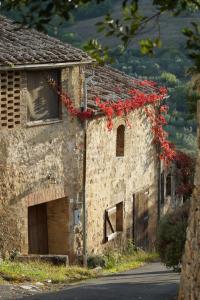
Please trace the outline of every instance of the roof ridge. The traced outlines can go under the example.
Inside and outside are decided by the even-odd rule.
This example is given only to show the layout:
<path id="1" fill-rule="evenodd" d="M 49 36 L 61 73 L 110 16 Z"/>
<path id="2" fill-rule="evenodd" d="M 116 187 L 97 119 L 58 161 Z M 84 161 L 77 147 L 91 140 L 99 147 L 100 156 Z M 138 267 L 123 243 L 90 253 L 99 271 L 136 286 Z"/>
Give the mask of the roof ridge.
<path id="1" fill-rule="evenodd" d="M 7 66 L 12 65 L 21 66 L 42 64 L 57 63 L 64 63 L 73 62 L 88 63 L 92 62 L 92 58 L 85 52 L 81 49 L 77 48 L 70 44 L 65 43 L 54 37 L 52 37 L 44 33 L 40 32 L 35 29 L 31 29 L 26 27 L 21 27 L 11 19 L 6 17 L 7 16 L 0 15 L 0 37 L 1 35 L 0 44 L 0 66 Z M 6 54 L 2 49 L 7 49 Z M 23 52 L 26 52 L 26 55 L 23 55 Z"/>

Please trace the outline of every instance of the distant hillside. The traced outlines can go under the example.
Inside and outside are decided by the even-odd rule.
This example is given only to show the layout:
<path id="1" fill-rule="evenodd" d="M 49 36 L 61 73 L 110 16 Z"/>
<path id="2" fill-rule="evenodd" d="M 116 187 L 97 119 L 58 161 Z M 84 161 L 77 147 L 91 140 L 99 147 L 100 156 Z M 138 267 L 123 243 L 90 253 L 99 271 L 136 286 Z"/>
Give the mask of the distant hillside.
<path id="1" fill-rule="evenodd" d="M 178 43 L 178 45 L 184 45 L 185 39 L 181 31 L 182 28 L 188 26 L 193 22 L 199 20 L 198 16 L 193 14 L 185 13 L 180 16 L 176 17 L 170 16 L 169 14 L 165 14 L 160 18 L 160 22 L 161 36 L 165 47 L 176 47 Z M 84 20 L 77 21 L 73 24 L 67 28 L 67 31 L 75 34 L 79 38 L 82 43 L 89 39 L 98 37 L 103 42 L 111 46 L 115 46 L 119 43 L 113 37 L 105 38 L 96 32 L 96 28 L 95 24 L 101 20 L 102 20 L 102 17 L 97 17 L 93 18 L 89 18 Z M 152 15 L 153 12 L 155 12 L 155 7 L 152 6 L 152 1 L 148 0 L 141 0 L 141 10 L 144 14 L 148 15 Z M 121 1 L 112 1 L 111 9 L 110 10 L 115 17 L 120 17 L 121 11 Z M 155 23 L 153 21 L 149 26 L 145 33 L 139 36 L 139 38 L 146 36 L 153 36 L 157 35 Z M 96 10 L 98 10 L 98 6 L 96 4 Z"/>
<path id="2" fill-rule="evenodd" d="M 163 15 L 160 19 L 160 29 L 163 46 L 160 50 L 158 49 L 153 57 L 142 56 L 139 51 L 138 47 L 137 40 L 146 37 L 155 37 L 157 34 L 156 23 L 152 22 L 145 31 L 133 41 L 129 48 L 129 50 L 122 54 L 117 49 L 119 41 L 112 37 L 106 38 L 101 34 L 97 33 L 95 24 L 103 19 L 100 15 L 93 17 L 92 13 L 88 14 L 88 18 L 82 18 L 80 11 L 81 21 L 77 17 L 73 23 L 62 29 L 60 37 L 68 37 L 69 41 L 80 46 L 86 41 L 92 38 L 98 38 L 102 43 L 110 46 L 111 52 L 116 60 L 114 66 L 133 76 L 141 77 L 157 81 L 168 88 L 170 97 L 167 102 L 170 107 L 170 111 L 168 117 L 169 124 L 166 129 L 168 130 L 170 139 L 178 148 L 191 154 L 195 154 L 196 150 L 196 123 L 195 119 L 191 118 L 189 114 L 189 109 L 187 101 L 188 93 L 188 84 L 189 78 L 186 72 L 192 63 L 187 56 L 187 52 L 185 46 L 186 41 L 181 31 L 183 27 L 190 26 L 191 22 L 198 21 L 198 16 L 194 14 L 185 13 L 175 18 L 169 14 Z M 107 0 L 108 11 L 109 9 L 115 17 L 120 18 L 121 10 L 121 1 L 117 1 Z M 155 11 L 155 7 L 153 7 L 150 0 L 140 0 L 142 13 L 151 16 Z M 105 15 L 105 7 L 100 9 Z M 99 10 L 97 4 L 95 9 Z M 94 9 L 95 5 L 89 9 Z M 71 41 L 70 38 L 69 31 L 71 35 Z"/>

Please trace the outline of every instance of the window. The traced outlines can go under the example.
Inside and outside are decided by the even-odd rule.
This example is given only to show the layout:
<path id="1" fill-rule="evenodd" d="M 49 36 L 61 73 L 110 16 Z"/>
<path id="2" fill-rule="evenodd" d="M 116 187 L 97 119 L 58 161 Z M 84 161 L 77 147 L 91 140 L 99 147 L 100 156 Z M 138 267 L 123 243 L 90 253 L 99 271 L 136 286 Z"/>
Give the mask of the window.
<path id="1" fill-rule="evenodd" d="M 166 196 L 171 196 L 171 173 L 169 173 L 166 178 Z"/>
<path id="2" fill-rule="evenodd" d="M 57 93 L 49 86 L 48 82 L 48 78 L 54 79 L 59 84 L 59 72 L 53 70 L 49 71 L 35 71 L 27 73 L 27 95 L 28 117 L 29 122 L 47 121 L 58 120 L 60 116 L 60 110 L 59 99 Z"/>
<path id="3" fill-rule="evenodd" d="M 125 138 L 125 127 L 124 125 L 120 125 L 117 129 L 116 146 L 116 156 L 118 157 L 122 157 L 124 156 L 124 152 Z"/>
<path id="4" fill-rule="evenodd" d="M 163 171 L 161 174 L 161 181 L 160 185 L 161 191 L 160 190 L 161 197 L 161 201 L 160 199 L 161 204 L 164 204 L 165 196 L 165 176 Z"/>
<path id="5" fill-rule="evenodd" d="M 5 72 L 0 72 L 0 125 L 2 128 L 6 128 L 10 129 L 20 125 L 21 121 L 20 108 L 20 96 L 21 80 L 21 76 L 20 72 L 16 71 L 3 71 Z"/>
<path id="6" fill-rule="evenodd" d="M 120 202 L 113 207 L 106 210 L 105 213 L 105 240 L 106 242 L 111 240 L 115 238 L 118 234 L 118 233 L 123 231 L 123 202 Z"/>

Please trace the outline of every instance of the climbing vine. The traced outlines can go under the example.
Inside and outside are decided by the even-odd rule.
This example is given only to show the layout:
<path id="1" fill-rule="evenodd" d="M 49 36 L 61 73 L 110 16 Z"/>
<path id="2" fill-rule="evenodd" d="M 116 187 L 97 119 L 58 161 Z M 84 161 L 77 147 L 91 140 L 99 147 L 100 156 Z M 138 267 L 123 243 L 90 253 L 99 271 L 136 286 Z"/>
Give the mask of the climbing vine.
<path id="1" fill-rule="evenodd" d="M 166 88 L 162 87 L 157 87 L 157 84 L 155 82 L 144 80 L 142 81 L 134 79 L 133 82 L 134 86 L 139 87 L 131 89 L 128 93 L 129 95 L 127 99 L 119 99 L 116 101 L 103 101 L 98 97 L 95 98 L 96 105 L 99 109 L 107 118 L 107 126 L 108 130 L 112 130 L 113 126 L 113 117 L 124 117 L 128 127 L 131 127 L 128 117 L 129 113 L 138 109 L 143 109 L 147 117 L 151 123 L 151 128 L 154 138 L 153 140 L 155 144 L 157 144 L 159 148 L 159 156 L 161 160 L 168 164 L 175 158 L 175 151 L 173 146 L 167 139 L 168 135 L 164 128 L 167 123 L 165 117 L 168 110 L 167 106 L 162 104 L 162 101 L 166 98 L 167 94 Z M 55 81 L 49 80 L 50 85 L 56 90 L 61 100 L 65 106 L 68 112 L 72 117 L 76 117 L 82 120 L 89 119 L 94 116 L 94 112 L 90 109 L 83 111 L 74 107 L 73 103 L 69 96 L 60 89 L 57 85 Z M 140 90 L 141 86 L 143 90 L 150 90 L 153 92 L 150 94 Z"/>

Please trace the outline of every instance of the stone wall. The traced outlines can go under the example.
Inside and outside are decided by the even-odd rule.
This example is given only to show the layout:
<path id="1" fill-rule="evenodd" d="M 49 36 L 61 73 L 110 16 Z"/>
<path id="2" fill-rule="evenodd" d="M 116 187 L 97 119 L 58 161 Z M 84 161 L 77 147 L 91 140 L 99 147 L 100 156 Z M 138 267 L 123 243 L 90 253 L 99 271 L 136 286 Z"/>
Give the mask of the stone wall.
<path id="1" fill-rule="evenodd" d="M 0 251 L 2 255 L 9 255 L 10 252 L 17 250 L 24 254 L 28 254 L 28 206 L 63 198 L 67 199 L 68 203 L 69 215 L 66 219 L 68 223 L 68 236 L 70 240 L 68 254 L 72 256 L 77 250 L 78 242 L 74 233 L 75 229 L 74 227 L 73 210 L 80 204 L 78 204 L 82 189 L 82 181 L 83 133 L 82 126 L 77 119 L 73 119 L 65 113 L 65 107 L 62 108 L 63 113 L 60 121 L 53 123 L 28 126 L 27 121 L 27 81 L 26 72 L 21 72 L 21 90 L 20 94 L 21 124 L 12 129 L 1 128 L 0 133 L 0 241 Z M 67 89 L 77 106 L 80 106 L 83 94 L 83 82 L 84 76 L 82 67 L 77 66 L 62 71 L 62 83 L 63 89 Z"/>
<path id="2" fill-rule="evenodd" d="M 149 226 L 150 247 L 153 248 L 155 240 L 155 231 L 157 224 L 157 192 L 156 185 L 157 181 L 155 148 L 152 142 L 152 135 L 150 131 L 150 125 L 141 110 L 130 114 L 129 120 L 132 125 L 131 129 L 125 128 L 125 152 L 124 157 L 116 157 L 116 137 L 117 127 L 122 124 L 125 124 L 124 119 L 118 118 L 114 120 L 114 128 L 109 132 L 106 126 L 106 119 L 103 118 L 89 122 L 87 132 L 87 180 L 86 184 L 87 214 L 87 243 L 89 255 L 101 253 L 108 248 L 124 246 L 128 238 L 132 240 L 133 224 L 133 195 L 146 190 L 148 194 Z M 105 210 L 112 207 L 123 200 L 123 208 L 124 212 L 123 219 L 123 233 L 117 238 L 106 243 L 104 239 L 105 221 Z"/>
<path id="3" fill-rule="evenodd" d="M 197 118 L 198 120 L 198 152 L 196 165 L 195 184 L 195 188 L 193 193 L 193 197 L 191 203 L 189 222 L 187 233 L 187 238 L 185 248 L 185 253 L 183 259 L 183 264 L 181 278 L 180 291 L 179 296 L 179 300 L 200 300 L 200 133 L 199 129 L 200 121 L 200 101 L 198 104 Z"/>
<path id="4" fill-rule="evenodd" d="M 78 255 L 82 255 L 83 243 L 83 235 L 81 218 L 82 210 L 84 135 L 83 126 L 76 118 L 72 118 L 66 113 L 64 106 L 61 120 L 47 124 L 27 124 L 27 77 L 26 72 L 20 72 L 21 84 L 20 101 L 21 117 L 20 124 L 12 129 L 0 129 L 0 222 L 0 253 L 7 257 L 11 252 L 17 250 L 26 255 L 29 251 L 28 242 L 28 207 L 47 202 L 48 231 L 49 249 L 50 254 L 57 254 L 61 252 L 69 255 L 71 261 Z M 102 117 L 88 122 L 87 135 L 86 190 L 87 228 L 87 246 L 89 254 L 101 253 L 105 250 L 114 246 L 123 246 L 127 240 L 133 238 L 133 204 L 134 194 L 143 193 L 148 199 L 148 227 L 149 245 L 153 249 L 155 241 L 155 232 L 157 224 L 157 159 L 150 129 L 150 125 L 141 110 L 130 114 L 129 119 L 132 125 L 131 129 L 125 128 L 125 157 L 116 157 L 116 133 L 118 125 L 125 124 L 124 119 L 116 118 L 114 122 L 114 127 L 112 131 L 108 132 L 106 118 Z M 84 73 L 82 67 L 77 66 L 62 70 L 62 87 L 67 90 L 77 107 L 79 107 L 83 98 L 83 91 Z M 104 234 L 105 226 L 105 210 L 114 206 L 123 201 L 123 232 L 115 239 L 106 243 Z"/>

